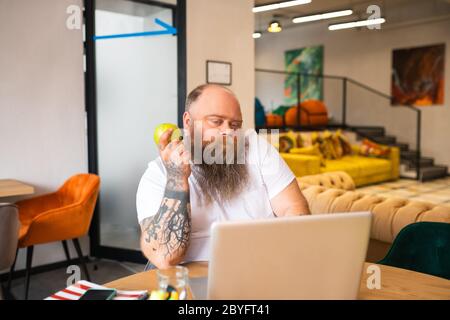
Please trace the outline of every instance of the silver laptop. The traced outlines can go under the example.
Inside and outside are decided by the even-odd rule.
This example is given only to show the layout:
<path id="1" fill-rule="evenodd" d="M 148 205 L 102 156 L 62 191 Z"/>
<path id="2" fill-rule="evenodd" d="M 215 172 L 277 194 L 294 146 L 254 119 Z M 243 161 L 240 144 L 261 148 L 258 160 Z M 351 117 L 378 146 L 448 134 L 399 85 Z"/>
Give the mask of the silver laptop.
<path id="1" fill-rule="evenodd" d="M 351 299 L 357 299 L 369 239 L 372 216 L 370 212 L 358 212 L 281 218 L 264 220 L 240 221 L 215 223 L 212 227 L 211 250 L 208 279 L 191 279 L 191 285 L 195 298 L 200 299 Z"/>

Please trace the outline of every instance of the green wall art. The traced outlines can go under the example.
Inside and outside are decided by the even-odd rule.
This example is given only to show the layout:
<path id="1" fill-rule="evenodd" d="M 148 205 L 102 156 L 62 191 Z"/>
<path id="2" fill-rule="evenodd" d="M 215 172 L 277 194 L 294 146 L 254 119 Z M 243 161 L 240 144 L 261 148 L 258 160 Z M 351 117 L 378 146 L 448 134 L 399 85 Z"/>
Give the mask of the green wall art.
<path id="1" fill-rule="evenodd" d="M 290 50 L 285 52 L 285 67 L 287 72 L 300 73 L 302 74 L 301 79 L 300 91 L 301 101 L 312 99 L 319 100 L 323 100 L 323 79 L 319 77 L 307 76 L 308 75 L 323 75 L 323 59 L 324 51 L 323 46 L 312 46 L 299 49 Z M 290 105 L 297 105 L 298 101 L 297 84 L 297 78 L 296 74 L 286 75 L 285 84 L 285 90 L 284 94 L 285 98 L 285 104 Z"/>

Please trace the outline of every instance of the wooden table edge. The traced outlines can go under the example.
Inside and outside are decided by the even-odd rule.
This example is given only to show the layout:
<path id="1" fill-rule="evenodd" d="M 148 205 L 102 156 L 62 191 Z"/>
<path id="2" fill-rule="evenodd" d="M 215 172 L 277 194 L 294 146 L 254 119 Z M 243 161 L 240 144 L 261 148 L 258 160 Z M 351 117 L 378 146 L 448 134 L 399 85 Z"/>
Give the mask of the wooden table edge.
<path id="1" fill-rule="evenodd" d="M 450 280 L 409 270 L 366 262 L 363 270 L 358 298 L 360 300 L 382 300 L 437 299 L 450 300 Z M 148 290 L 155 289 L 157 285 L 156 270 L 150 270 L 132 275 L 106 283 L 104 286 L 121 290 Z M 367 274 L 368 267 L 373 265 L 380 267 L 382 277 L 381 280 L 383 284 L 383 272 L 389 283 L 385 284 L 385 288 L 379 289 L 372 289 L 364 288 L 364 284 L 370 274 Z M 205 277 L 208 273 L 208 262 L 194 262 L 186 264 L 189 270 L 191 278 Z M 415 288 L 419 291 L 412 290 L 395 292 L 396 288 Z M 436 289 L 436 291 L 423 293 L 420 289 Z M 143 281 L 149 284 L 142 286 Z"/>
<path id="2" fill-rule="evenodd" d="M 25 183 L 18 180 L 12 179 L 0 179 L 0 186 L 1 186 L 2 181 L 4 183 L 11 182 L 16 185 L 12 188 L 15 191 L 10 191 L 2 192 L 0 187 L 0 197 L 1 198 L 18 196 L 31 195 L 35 193 L 35 190 L 33 186 Z"/>

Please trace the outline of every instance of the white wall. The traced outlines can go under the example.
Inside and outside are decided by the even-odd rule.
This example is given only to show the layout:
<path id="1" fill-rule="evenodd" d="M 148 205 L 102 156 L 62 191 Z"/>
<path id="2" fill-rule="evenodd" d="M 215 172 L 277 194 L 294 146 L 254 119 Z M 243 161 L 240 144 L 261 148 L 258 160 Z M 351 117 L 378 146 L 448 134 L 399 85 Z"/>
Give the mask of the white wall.
<path id="1" fill-rule="evenodd" d="M 0 148 L 0 179 L 5 178 L 17 179 L 34 186 L 38 195 L 56 190 L 68 177 L 74 174 L 87 171 L 87 153 L 85 133 L 84 87 L 82 34 L 80 30 L 71 31 L 66 28 L 66 8 L 72 4 L 81 5 L 82 0 L 0 0 Z M 65 260 L 61 243 L 36 246 L 34 265 L 45 264 Z M 21 250 L 17 267 L 24 268 L 24 250 Z M 83 252 L 88 253 L 87 240 L 83 239 Z M 2 198 L 0 201 L 16 201 L 18 197 L 8 199 Z"/>
<path id="2" fill-rule="evenodd" d="M 249 128 L 254 127 L 254 41 L 252 37 L 254 26 L 254 15 L 251 11 L 255 1 L 249 0 L 187 0 L 187 87 L 189 92 L 197 86 L 206 82 L 206 60 L 215 60 L 232 62 L 232 84 L 230 89 L 234 91 L 240 101 L 244 120 L 244 127 Z"/>
<path id="3" fill-rule="evenodd" d="M 284 70 L 284 51 L 292 49 L 315 45 L 324 45 L 324 74 L 346 76 L 362 82 L 386 94 L 390 94 L 392 49 L 441 43 L 446 43 L 446 70 L 444 106 L 435 106 L 422 108 L 423 125 L 422 132 L 422 149 L 424 155 L 434 157 L 437 163 L 450 166 L 450 150 L 448 142 L 450 115 L 450 20 L 399 28 L 382 28 L 382 30 L 345 30 L 332 32 L 327 30 L 328 22 L 307 24 L 284 31 L 280 34 L 264 34 L 262 38 L 256 41 L 256 67 L 261 68 Z M 413 143 L 415 138 L 415 117 L 413 113 L 405 112 L 401 109 L 390 108 L 388 102 L 373 95 L 350 86 L 349 117 L 350 121 L 386 124 L 389 133 L 394 134 L 403 141 Z M 272 99 L 277 104 L 282 94 L 277 86 L 282 88 L 282 80 L 275 80 L 272 86 L 266 76 L 257 75 L 257 96 L 263 96 L 269 110 Z M 337 85 L 329 90 L 325 84 L 325 93 L 326 101 L 336 116 L 340 117 L 339 110 L 339 104 L 341 97 Z M 361 107 L 367 104 L 371 107 Z M 334 108 L 333 103 L 337 103 Z"/>

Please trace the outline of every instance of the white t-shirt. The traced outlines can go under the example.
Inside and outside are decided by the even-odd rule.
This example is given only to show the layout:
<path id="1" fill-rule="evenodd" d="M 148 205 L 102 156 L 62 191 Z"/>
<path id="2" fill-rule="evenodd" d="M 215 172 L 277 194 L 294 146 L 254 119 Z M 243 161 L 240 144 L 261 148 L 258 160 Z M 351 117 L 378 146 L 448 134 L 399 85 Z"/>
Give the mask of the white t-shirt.
<path id="1" fill-rule="evenodd" d="M 185 257 L 185 262 L 194 261 L 209 261 L 209 249 L 210 229 L 213 222 L 217 221 L 258 219 L 275 217 L 271 206 L 270 201 L 290 184 L 295 177 L 275 148 L 265 139 L 261 137 L 253 130 L 249 135 L 248 163 L 249 175 L 249 184 L 240 195 L 233 200 L 223 204 L 215 201 L 206 206 L 199 206 L 197 194 L 201 192 L 196 180 L 192 174 L 189 178 L 191 214 L 191 233 L 190 244 Z M 167 179 L 166 170 L 160 157 L 150 162 L 147 169 L 141 179 L 137 193 L 137 207 L 138 219 L 140 223 L 145 219 L 156 214 L 162 201 Z"/>

